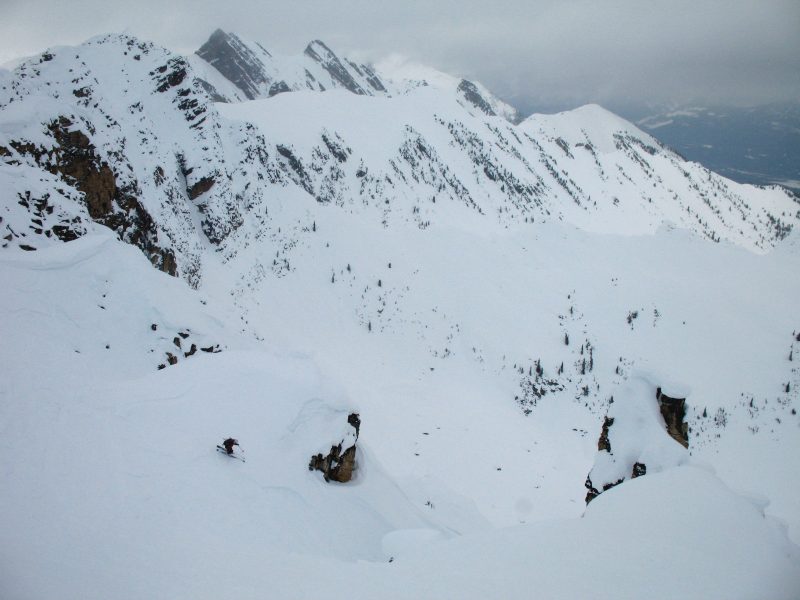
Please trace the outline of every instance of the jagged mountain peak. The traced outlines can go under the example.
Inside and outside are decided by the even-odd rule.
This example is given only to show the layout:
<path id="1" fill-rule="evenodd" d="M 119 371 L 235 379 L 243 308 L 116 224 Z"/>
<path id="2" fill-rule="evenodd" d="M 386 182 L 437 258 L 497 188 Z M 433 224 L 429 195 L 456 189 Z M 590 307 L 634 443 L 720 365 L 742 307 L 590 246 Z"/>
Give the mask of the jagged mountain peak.
<path id="1" fill-rule="evenodd" d="M 325 60 L 331 58 L 337 58 L 335 53 L 322 41 L 318 39 L 314 39 L 305 47 L 304 54 L 305 54 L 315 58 Z"/>
<path id="2" fill-rule="evenodd" d="M 197 55 L 208 63 L 227 79 L 233 83 L 248 99 L 253 99 L 259 96 L 261 88 L 269 82 L 265 72 L 265 66 L 258 54 L 235 35 L 227 33 L 218 28 L 203 45 L 196 51 Z M 265 55 L 269 57 L 269 53 L 262 49 Z"/>
<path id="3" fill-rule="evenodd" d="M 279 93 L 302 90 L 323 91 L 341 88 L 357 95 L 378 96 L 395 96 L 404 94 L 417 87 L 431 85 L 454 95 L 469 111 L 489 116 L 500 116 L 513 123 L 519 122 L 519 115 L 515 109 L 498 98 L 478 82 L 451 76 L 429 68 L 418 69 L 412 73 L 407 72 L 397 73 L 354 61 L 338 54 L 320 39 L 312 40 L 300 56 L 283 56 L 270 52 L 260 44 L 246 41 L 236 35 L 217 29 L 195 54 L 216 70 L 201 76 L 214 97 L 224 101 L 237 101 L 238 92 L 224 94 L 219 90 L 227 84 L 220 83 L 220 79 L 233 83 L 245 99 L 271 97 Z M 208 70 L 198 65 L 198 70 Z"/>
<path id="4" fill-rule="evenodd" d="M 237 87 L 247 99 L 270 97 L 283 92 L 303 90 L 324 91 L 332 89 L 344 89 L 359 95 L 384 95 L 389 92 L 385 84 L 370 66 L 341 58 L 322 41 L 316 40 L 309 43 L 301 55 L 286 56 L 271 52 L 260 44 L 244 40 L 240 36 L 217 29 L 206 42 L 197 50 L 196 54 Z M 220 87 L 211 82 L 207 82 L 214 88 Z"/>

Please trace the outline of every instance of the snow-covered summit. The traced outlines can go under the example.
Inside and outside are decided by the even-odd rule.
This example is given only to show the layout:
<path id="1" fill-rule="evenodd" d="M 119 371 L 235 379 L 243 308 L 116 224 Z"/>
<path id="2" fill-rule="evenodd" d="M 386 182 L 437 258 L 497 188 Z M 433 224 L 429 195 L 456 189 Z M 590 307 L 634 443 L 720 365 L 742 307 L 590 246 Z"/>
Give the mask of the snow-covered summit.
<path id="1" fill-rule="evenodd" d="M 395 54 L 389 56 L 377 63 L 376 69 L 392 82 L 396 87 L 402 90 L 408 90 L 424 85 L 428 85 L 440 90 L 453 94 L 461 104 L 471 110 L 477 110 L 486 115 L 495 115 L 500 116 L 512 123 L 519 123 L 520 117 L 516 109 L 497 97 L 488 89 L 478 82 L 454 76 Z"/>
<path id="2" fill-rule="evenodd" d="M 616 133 L 631 135 L 652 145 L 658 147 L 662 146 L 653 137 L 638 129 L 635 125 L 612 112 L 596 104 L 587 104 L 568 111 L 552 114 L 541 114 L 537 113 L 530 116 L 521 123 L 521 128 L 558 135 L 573 142 L 580 142 L 582 138 L 587 137 L 598 142 L 598 148 L 602 151 L 613 151 L 614 143 L 608 143 L 608 139 Z"/>

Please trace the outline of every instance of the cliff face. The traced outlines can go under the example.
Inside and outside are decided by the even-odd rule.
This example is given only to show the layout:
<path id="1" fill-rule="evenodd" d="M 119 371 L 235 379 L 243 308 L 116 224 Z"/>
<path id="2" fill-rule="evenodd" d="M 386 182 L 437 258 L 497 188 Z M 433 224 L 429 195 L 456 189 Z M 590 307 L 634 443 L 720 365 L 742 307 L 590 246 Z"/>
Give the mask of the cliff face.
<path id="1" fill-rule="evenodd" d="M 140 248 L 156 268 L 173 275 L 178 272 L 174 254 L 170 248 L 163 248 L 159 245 L 158 234 L 153 218 L 135 196 L 136 190 L 132 184 L 118 186 L 115 174 L 108 162 L 101 159 L 96 148 L 87 135 L 67 117 L 60 116 L 45 126 L 50 144 L 40 145 L 25 141 L 10 140 L 9 144 L 19 158 L 30 161 L 58 178 L 62 185 L 74 187 L 90 219 L 115 231 L 120 239 Z M 24 196 L 18 192 L 18 204 L 32 213 L 33 232 L 49 239 L 53 233 L 60 241 L 72 241 L 85 233 L 84 220 L 79 215 L 56 225 L 49 230 L 43 224 L 44 213 L 52 214 L 54 207 L 49 204 L 49 193 L 38 199 L 32 199 L 28 190 Z"/>
<path id="2" fill-rule="evenodd" d="M 688 437 L 688 424 L 686 421 L 686 398 L 673 398 L 663 393 L 660 386 L 656 393 L 660 411 L 663 418 L 669 434 L 673 439 L 688 449 L 689 444 Z"/>

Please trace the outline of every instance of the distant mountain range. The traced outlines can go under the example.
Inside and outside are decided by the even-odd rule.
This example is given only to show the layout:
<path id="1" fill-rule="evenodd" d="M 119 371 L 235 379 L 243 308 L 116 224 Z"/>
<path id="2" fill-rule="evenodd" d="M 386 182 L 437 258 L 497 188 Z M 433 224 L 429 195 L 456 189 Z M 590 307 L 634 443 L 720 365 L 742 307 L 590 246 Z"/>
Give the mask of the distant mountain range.
<path id="1" fill-rule="evenodd" d="M 763 185 L 778 184 L 800 192 L 800 104 L 772 104 L 758 107 L 691 106 L 669 109 L 636 118 L 636 124 L 686 157 L 736 181 Z"/>
<path id="2" fill-rule="evenodd" d="M 451 88 L 460 103 L 489 116 L 500 115 L 512 122 L 520 120 L 516 110 L 496 97 L 479 83 L 454 77 L 426 67 L 411 72 L 406 64 L 403 71 L 378 73 L 372 66 L 358 63 L 338 56 L 323 41 L 315 40 L 309 43 L 301 55 L 281 55 L 271 52 L 259 43 L 247 41 L 234 34 L 217 29 L 189 60 L 207 84 L 212 96 L 217 100 L 226 102 L 270 97 L 288 91 L 320 91 L 343 89 L 358 95 L 389 97 L 403 94 L 416 87 L 433 84 L 439 88 Z"/>

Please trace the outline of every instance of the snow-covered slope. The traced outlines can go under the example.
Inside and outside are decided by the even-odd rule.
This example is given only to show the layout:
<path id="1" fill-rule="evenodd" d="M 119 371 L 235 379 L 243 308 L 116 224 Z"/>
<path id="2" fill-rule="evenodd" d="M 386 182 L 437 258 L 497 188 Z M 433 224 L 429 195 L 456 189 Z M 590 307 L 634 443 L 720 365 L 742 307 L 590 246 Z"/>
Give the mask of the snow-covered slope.
<path id="1" fill-rule="evenodd" d="M 3 589 L 10 598 L 213 597 L 233 589 L 241 597 L 309 597 L 324 592 L 335 597 L 483 598 L 493 590 L 507 598 L 528 597 L 533 584 L 543 597 L 649 597 L 792 598 L 797 588 L 798 551 L 763 508 L 767 500 L 742 498 L 705 471 L 688 466 L 647 475 L 606 492 L 583 512 L 584 479 L 591 466 L 604 404 L 594 391 L 616 395 L 629 364 L 660 364 L 692 383 L 692 452 L 725 468 L 729 486 L 778 501 L 767 509 L 796 525 L 797 417 L 789 413 L 797 400 L 767 391 L 779 385 L 761 373 L 788 374 L 777 315 L 785 315 L 796 284 L 782 290 L 776 278 L 797 264 L 754 262 L 715 246 L 659 233 L 653 246 L 632 239 L 602 240 L 557 229 L 529 247 L 520 237 L 466 236 L 456 231 L 389 237 L 364 224 L 353 228 L 320 217 L 317 243 L 294 259 L 296 271 L 255 287 L 248 302 L 261 305 L 243 316 L 219 280 L 199 293 L 151 268 L 138 251 L 109 237 L 93 235 L 36 252 L 9 251 L 0 260 L 0 274 L 12 291 L 2 297 L 3 424 Z M 715 320 L 689 290 L 659 302 L 659 319 L 642 312 L 630 328 L 620 307 L 648 296 L 657 276 L 668 290 L 678 278 L 694 286 L 718 263 L 733 271 L 732 279 L 771 289 L 750 332 L 731 316 L 748 314 L 748 300 L 733 300 Z M 305 468 L 308 458 L 336 434 L 351 409 L 362 414 L 356 481 L 346 485 L 327 484 Z M 519 406 L 513 396 L 542 383 L 534 372 L 537 357 L 549 381 L 564 362 L 563 392 L 552 390 Z M 203 345 L 220 344 L 221 353 L 179 354 L 172 339 L 182 332 Z M 228 434 L 240 439 L 247 463 L 231 461 L 213 449 Z M 759 415 L 749 414 L 728 389 L 758 390 Z M 328 243 L 341 267 L 331 285 L 326 264 L 311 263 Z M 758 378 L 742 371 L 735 356 L 750 344 L 768 350 L 748 363 Z M 584 335 L 592 340 L 592 365 L 581 374 Z M 721 402 L 729 423 L 716 424 L 712 402 Z M 263 343 L 235 333 L 239 327 L 264 333 Z M 712 345 L 719 364 L 698 364 Z M 158 371 L 168 351 L 179 357 L 177 364 Z M 617 285 L 596 272 L 613 264 Z M 684 575 L 665 588 L 664 570 Z M 352 301 L 368 288 L 364 305 L 354 311 Z M 715 331 L 730 334 L 725 348 L 717 345 Z M 642 281 L 642 263 L 654 271 Z M 597 552 L 613 542 L 615 552 Z"/>
<path id="2" fill-rule="evenodd" d="M 514 124 L 467 109 L 452 94 L 429 84 L 396 96 L 303 91 L 243 102 L 206 66 L 126 36 L 103 36 L 76 48 L 55 48 L 0 79 L 0 274 L 7 290 L 0 298 L 0 421 L 3 596 L 26 598 L 258 597 L 529 597 L 533 588 L 543 597 L 793 598 L 798 588 L 799 541 L 800 339 L 796 201 L 781 191 L 736 185 L 679 158 L 628 123 L 595 106 Z M 326 483 L 308 459 L 341 440 L 350 413 L 360 414 L 356 477 L 348 484 Z M 658 387 L 685 395 L 688 450 L 670 436 L 655 407 Z M 227 435 L 239 439 L 247 462 L 232 461 L 214 448 Z M 585 506 L 587 474 L 599 485 L 627 477 Z M 614 419 L 609 450 L 598 446 L 607 417 Z M 646 474 L 628 482 L 631 460 L 648 466 Z"/>
<path id="3" fill-rule="evenodd" d="M 428 85 L 451 94 L 458 99 L 460 104 L 473 112 L 476 108 L 481 114 L 492 116 L 500 116 L 512 123 L 518 123 L 521 117 L 514 108 L 497 97 L 481 83 L 453 76 L 428 66 L 419 64 L 398 55 L 393 55 L 384 59 L 376 65 L 376 69 L 392 82 L 394 88 L 406 91 L 422 86 Z"/>

